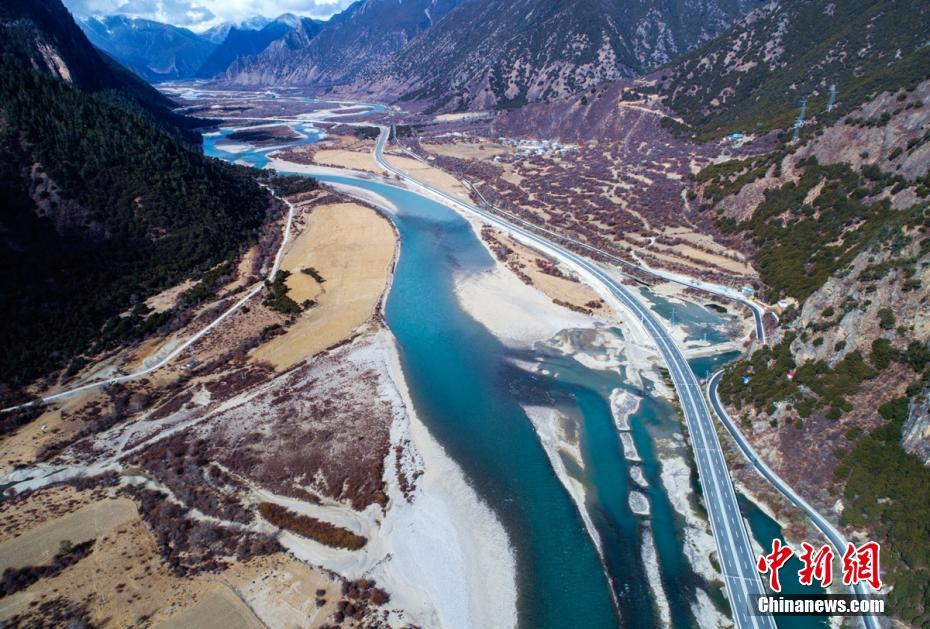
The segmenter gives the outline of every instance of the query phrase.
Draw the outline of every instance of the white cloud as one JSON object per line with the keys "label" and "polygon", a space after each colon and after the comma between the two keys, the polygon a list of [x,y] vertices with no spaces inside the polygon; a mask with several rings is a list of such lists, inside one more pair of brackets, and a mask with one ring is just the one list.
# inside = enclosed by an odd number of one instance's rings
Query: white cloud
{"label": "white cloud", "polygon": [[65,5],[77,16],[104,15],[117,13],[164,22],[199,30],[207,28],[223,21],[238,22],[259,15],[272,18],[288,12],[320,19],[325,19],[347,7],[354,0],[144,0],[63,0]]}

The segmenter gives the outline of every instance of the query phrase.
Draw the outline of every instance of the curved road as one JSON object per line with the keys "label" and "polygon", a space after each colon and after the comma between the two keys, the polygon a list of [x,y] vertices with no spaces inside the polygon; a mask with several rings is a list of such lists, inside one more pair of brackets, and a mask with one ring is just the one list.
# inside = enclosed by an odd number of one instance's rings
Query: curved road
{"label": "curved road", "polygon": [[638,258],[635,253],[631,253],[632,257],[639,262],[639,269],[669,281],[703,290],[743,304],[749,308],[752,313],[755,324],[757,337],[763,344],[767,342],[763,321],[765,309],[762,305],[744,296],[740,291],[727,287],[707,282],[681,274],[651,267],[644,261]]}
{"label": "curved road", "polygon": [[[463,180],[470,190],[476,194],[484,205],[494,210],[496,214],[505,216],[510,222],[527,227],[534,232],[547,234],[554,238],[555,242],[566,242],[605,258],[621,266],[626,266],[678,284],[702,290],[742,304],[749,308],[753,316],[757,337],[762,343],[766,343],[766,335],[763,322],[766,307],[745,297],[740,291],[727,287],[684,275],[652,267],[632,254],[637,263],[633,263],[589,244],[569,237],[540,226],[493,205],[484,196],[470,181]],[[410,151],[403,151],[415,159],[428,164],[423,158]]]}
{"label": "curved road", "polygon": [[[263,289],[263,284],[259,283],[229,308],[201,330],[185,340],[164,356],[147,365],[143,362],[143,368],[134,372],[91,382],[86,384],[22,404],[0,409],[0,414],[30,407],[37,404],[47,403],[67,398],[77,393],[142,377],[163,367],[178,357],[192,345],[212,331],[231,315],[243,306]],[[292,227],[294,212],[294,206],[284,198],[277,197],[287,205],[288,209],[287,219],[281,244],[276,254],[272,268],[268,277],[272,280],[279,269]]]}
{"label": "curved road", "polygon": [[383,151],[389,136],[389,128],[383,126],[374,150],[374,157],[379,166],[414,186],[456,208],[473,214],[571,266],[594,287],[622,308],[631,311],[654,341],[666,364],[679,397],[691,438],[700,479],[735,623],[738,627],[775,628],[772,615],[755,615],[753,597],[766,593],[755,566],[755,557],[714,427],[712,416],[703,396],[699,382],[675,342],[649,309],[642,304],[618,281],[592,262],[544,238],[536,233],[468,203],[459,200],[416,179],[393,167],[384,159]]}
{"label": "curved road", "polygon": [[[548,231],[512,215],[509,220],[459,200],[396,169],[384,160],[383,150],[389,136],[389,128],[382,126],[373,157],[381,167],[411,184],[457,208],[474,214],[568,264],[621,307],[635,314],[643,328],[653,339],[667,365],[682,406],[690,434],[707,507],[735,621],[738,627],[775,628],[771,615],[754,615],[751,597],[765,592],[755,566],[754,556],[708,408],[697,379],[675,342],[649,309],[642,304],[618,281],[592,262],[515,223],[522,223],[534,230]],[[163,367],[216,327],[261,290],[261,285],[255,287],[205,328],[183,342],[164,357],[138,371],[90,383],[25,404],[0,410],[4,412],[42,402],[54,401],[85,390],[141,377]],[[740,435],[737,440],[744,452],[769,481],[806,512],[837,547],[844,547],[843,537],[759,461]],[[642,267],[636,267],[668,280],[703,289],[743,303],[752,309],[759,339],[765,341],[761,307],[727,288]],[[291,229],[294,207],[288,204],[288,216],[283,239],[271,270],[272,278],[278,269]],[[627,265],[632,264],[584,243],[571,242]],[[718,372],[711,399],[722,419],[725,415],[715,397]],[[739,434],[731,422],[725,422],[735,437]],[[570,240],[560,235],[552,233],[557,239]]]}
{"label": "curved road", "polygon": [[[726,412],[719,398],[718,387],[724,371],[720,370],[711,377],[707,384],[707,395],[716,414],[736,442],[744,456],[760,474],[794,505],[803,511],[830,542],[838,552],[842,553],[846,548],[847,540],[840,531],[836,528],[801,497],[763,461],[758,456]],[[875,616],[863,616],[863,623],[870,629],[879,629],[880,625]],[[851,588],[853,594],[860,598],[868,594],[863,584]]]}

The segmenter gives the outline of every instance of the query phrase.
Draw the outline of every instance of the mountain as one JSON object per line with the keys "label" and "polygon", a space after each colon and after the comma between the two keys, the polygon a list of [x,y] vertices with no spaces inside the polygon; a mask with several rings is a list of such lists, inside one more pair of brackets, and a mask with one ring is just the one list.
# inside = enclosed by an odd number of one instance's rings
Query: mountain
{"label": "mountain", "polygon": [[[930,413],[927,403],[930,387],[930,175],[930,79],[909,87],[909,82],[880,93],[798,141],[776,145],[772,151],[710,165],[695,176],[695,203],[732,243],[750,254],[761,278],[760,293],[779,315],[778,327],[769,336],[767,346],[755,346],[749,359],[728,366],[719,391],[749,438],[779,475],[846,530],[848,538],[877,540],[882,545],[882,568],[890,613],[908,626],[925,627],[930,623]],[[752,100],[731,109],[737,116],[756,111]]]}
{"label": "mountain", "polygon": [[217,45],[221,44],[226,38],[231,29],[235,27],[240,30],[253,31],[259,31],[272,21],[262,16],[255,16],[239,23],[229,22],[224,22],[212,27],[200,34],[201,37]]}
{"label": "mountain", "polygon": [[103,17],[91,17],[80,21],[79,25],[92,43],[140,76],[151,82],[165,80],[192,78],[214,49],[214,44],[186,29],[153,21],[117,15]]}
{"label": "mountain", "polygon": [[697,134],[718,135],[731,131],[753,132],[788,127],[799,112],[799,100],[808,98],[807,112],[822,112],[827,104],[831,85],[836,85],[836,117],[852,109],[883,90],[912,87],[927,76],[930,60],[927,34],[930,30],[930,5],[920,0],[853,0],[827,3],[813,0],[786,0],[768,3],[746,16],[724,35],[671,65],[661,88],[667,105],[678,112]]}
{"label": "mountain", "polygon": [[195,146],[180,141],[163,119],[156,124],[153,112],[158,105],[142,83],[101,56],[87,40],[59,0],[11,0],[0,6],[0,213],[0,384],[19,387],[52,370],[80,364],[84,353],[94,353],[143,336],[166,324],[173,315],[152,313],[139,303],[143,298],[234,257],[264,221],[270,199],[248,171],[204,157]]}
{"label": "mountain", "polygon": [[231,29],[235,27],[235,24],[231,22],[223,22],[200,33],[201,38],[202,38],[216,45],[220,45],[226,38]]}
{"label": "mountain", "polygon": [[[715,237],[746,254],[759,274],[757,293],[779,317],[765,344],[754,343],[747,358],[727,366],[719,391],[732,417],[738,418],[745,436],[782,478],[853,538],[879,541],[890,614],[906,626],[925,627],[930,623],[930,383],[930,71],[930,7],[925,2],[852,0],[840,3],[784,0],[760,7],[715,40],[658,71],[641,87],[660,97],[681,121],[670,126],[703,141],[734,131],[765,137],[750,141],[734,159],[713,163],[694,175],[689,196],[696,215],[717,231]],[[788,130],[798,114],[801,98],[807,98],[806,118],[796,140]],[[835,86],[835,99],[829,108],[831,86]]]}
{"label": "mountain", "polygon": [[175,104],[155,89],[95,48],[76,24],[71,15],[59,0],[8,0],[0,5],[0,54],[10,55],[20,63],[68,82],[83,90],[104,95],[114,103],[134,109],[139,108],[145,111],[166,130],[191,142],[199,142],[199,135],[185,131],[200,124],[198,120],[177,115],[172,112]]}
{"label": "mountain", "polygon": [[758,3],[751,0],[699,0],[683,3],[672,0],[476,0],[464,3],[398,53],[377,75],[380,86],[401,95],[405,99],[430,100],[448,108],[516,107],[527,102],[547,100],[576,92],[605,81],[634,75],[662,64],[718,34]]}
{"label": "mountain", "polygon": [[251,30],[233,26],[229,31],[224,41],[211,53],[198,70],[196,75],[201,78],[211,78],[226,71],[231,64],[241,57],[247,57],[257,55],[263,51],[273,42],[283,37],[294,30],[309,28],[310,38],[317,33],[319,29],[318,23],[308,19],[301,19],[289,14],[285,14],[258,30]]}
{"label": "mountain", "polygon": [[367,69],[380,65],[392,54],[408,43],[417,34],[429,28],[461,2],[461,0],[359,0],[326,22],[316,36],[308,38],[296,37],[273,47],[254,57],[241,59],[229,67],[226,78],[233,82],[247,84],[333,85],[352,81]]}

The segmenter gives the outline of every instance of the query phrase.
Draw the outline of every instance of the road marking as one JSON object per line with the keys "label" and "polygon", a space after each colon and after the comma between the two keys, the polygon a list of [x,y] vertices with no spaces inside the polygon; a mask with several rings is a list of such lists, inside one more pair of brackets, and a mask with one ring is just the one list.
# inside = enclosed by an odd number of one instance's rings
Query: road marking
{"label": "road marking", "polygon": [[[537,244],[537,248],[549,253],[575,267],[583,277],[591,277],[623,307],[639,317],[639,322],[653,339],[668,368],[682,406],[693,444],[708,443],[706,431],[710,430],[716,447],[715,456],[709,456],[711,448],[696,448],[699,477],[710,498],[717,497],[707,501],[718,556],[722,558],[748,556],[752,554],[745,526],[730,525],[723,513],[738,511],[738,504],[728,473],[717,473],[723,459],[709,409],[703,396],[695,393],[699,388],[696,377],[672,339],[659,325],[651,313],[629,295],[627,289],[593,263],[537,235],[496,216],[429,186],[393,167],[383,159],[382,153],[388,137],[388,128],[383,126],[374,150],[374,159],[380,167],[456,207],[477,215],[487,222],[501,227],[510,233]],[[749,592],[745,582],[752,582],[761,589],[761,581],[754,570],[748,573],[756,576],[740,578],[738,588],[726,581],[732,600],[748,600]],[[771,615],[745,617],[734,611],[734,622],[741,627],[747,626],[775,628]],[[745,563],[737,561],[736,570],[746,570]],[[732,551],[731,555],[721,552],[724,543]]]}

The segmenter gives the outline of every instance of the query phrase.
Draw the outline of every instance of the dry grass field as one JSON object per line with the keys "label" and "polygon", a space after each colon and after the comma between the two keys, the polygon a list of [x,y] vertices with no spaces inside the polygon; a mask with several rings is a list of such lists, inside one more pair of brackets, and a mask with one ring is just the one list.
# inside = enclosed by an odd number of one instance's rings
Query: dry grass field
{"label": "dry grass field", "polygon": [[[338,203],[314,208],[307,221],[306,228],[293,242],[283,260],[282,268],[291,272],[288,284],[291,290],[289,295],[299,303],[306,299],[316,300],[317,304],[300,315],[286,333],[271,340],[255,350],[253,358],[258,361],[266,361],[283,370],[350,336],[353,331],[370,319],[377,308],[388,282],[393,264],[396,236],[389,222],[372,209],[353,203]],[[325,281],[321,284],[301,270],[313,267]]]}

